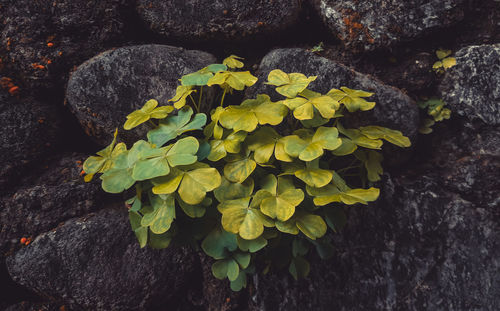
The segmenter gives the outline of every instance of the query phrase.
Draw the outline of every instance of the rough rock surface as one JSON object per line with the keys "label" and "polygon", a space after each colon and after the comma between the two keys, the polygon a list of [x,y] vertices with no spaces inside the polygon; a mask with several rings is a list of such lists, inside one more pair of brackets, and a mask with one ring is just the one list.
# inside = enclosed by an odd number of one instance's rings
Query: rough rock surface
{"label": "rough rock surface", "polygon": [[380,47],[386,47],[402,40],[413,39],[431,30],[452,25],[463,19],[464,15],[464,0],[432,0],[394,1],[382,0],[366,1],[344,0],[312,0],[318,12],[322,17],[324,22],[344,43],[347,47],[357,50],[370,50]]}
{"label": "rough rock surface", "polygon": [[37,92],[44,88],[52,87],[58,83],[64,84],[66,78],[71,67],[123,40],[124,24],[122,12],[130,0],[97,0],[83,1],[61,0],[41,0],[37,1],[23,0],[9,1],[4,3],[5,19],[2,20],[3,30],[0,37],[1,43],[1,48],[6,55],[3,61],[11,67],[11,72],[17,73],[30,91]]}
{"label": "rough rock surface", "polygon": [[53,231],[40,235],[28,246],[7,258],[7,266],[11,275],[15,281],[34,290],[43,296],[56,300],[63,300],[77,309],[96,310],[152,310],[175,304],[180,294],[185,289],[194,270],[195,254],[184,249],[153,250],[148,248],[141,249],[138,244],[129,224],[126,209],[106,209],[83,218],[70,220]]}
{"label": "rough rock surface", "polygon": [[240,40],[252,35],[273,34],[291,25],[297,21],[301,7],[301,0],[285,0],[277,1],[257,0],[253,1],[241,0],[201,0],[179,1],[164,1],[138,0],[138,11],[141,17],[150,27],[154,31],[165,36],[191,40],[207,40],[211,39]]}
{"label": "rough rock surface", "polygon": [[[69,80],[66,95],[67,102],[86,132],[102,145],[106,145],[111,142],[115,128],[121,128],[128,114],[144,105],[146,101],[152,98],[157,99],[160,104],[167,104],[167,100],[174,96],[178,80],[182,75],[196,71],[216,61],[212,55],[204,52],[161,45],[140,45],[111,50],[96,56],[78,67]],[[142,133],[140,127],[131,131],[121,131],[121,137],[125,139],[133,137],[135,142]]]}
{"label": "rough rock surface", "polygon": [[452,111],[464,116],[471,121],[475,120],[479,120],[486,124],[496,126],[500,125],[500,44],[490,45],[472,46],[464,48],[456,52],[454,56],[457,60],[457,64],[448,70],[440,86],[441,98],[451,107]]}
{"label": "rough rock surface", "polygon": [[60,132],[60,123],[58,119],[58,111],[54,107],[42,103],[32,98],[26,98],[18,99],[7,94],[8,93],[0,89],[0,122],[1,126],[0,137],[0,194],[16,179],[23,173],[27,165],[33,162],[38,158],[50,153],[50,151],[57,143]]}
{"label": "rough rock surface", "polygon": [[81,167],[79,167],[86,157],[80,154],[64,155],[50,164],[45,168],[38,168],[43,171],[39,177],[25,179],[26,183],[13,194],[0,198],[0,256],[21,246],[18,240],[23,237],[35,237],[54,228],[60,223],[69,219],[87,214],[98,209],[113,200],[123,201],[120,196],[114,196],[107,194],[101,189],[100,182],[98,178],[89,183],[85,183],[80,175]]}
{"label": "rough rock surface", "polygon": [[263,84],[267,79],[268,73],[272,70],[278,68],[288,73],[293,72],[300,72],[308,76],[315,75],[319,77],[310,84],[310,89],[324,93],[333,88],[344,86],[355,89],[359,89],[376,93],[369,99],[378,103],[372,111],[358,113],[366,124],[376,124],[399,130],[412,139],[416,138],[419,120],[419,115],[417,106],[411,99],[396,88],[386,85],[373,77],[359,73],[337,62],[321,57],[302,49],[277,49],[270,52],[262,59],[259,69],[259,83],[248,90],[247,96],[254,96],[259,93],[270,94],[274,99],[278,99],[280,95],[274,91],[274,87]]}

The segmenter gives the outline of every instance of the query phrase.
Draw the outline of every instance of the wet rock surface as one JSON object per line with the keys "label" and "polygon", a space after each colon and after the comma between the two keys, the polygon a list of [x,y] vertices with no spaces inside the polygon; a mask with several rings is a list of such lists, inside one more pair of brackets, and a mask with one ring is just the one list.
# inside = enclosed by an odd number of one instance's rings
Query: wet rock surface
{"label": "wet rock surface", "polygon": [[464,16],[464,0],[438,0],[426,1],[422,0],[410,1],[389,1],[385,0],[367,1],[361,1],[345,0],[341,1],[329,0],[311,0],[325,23],[333,33],[337,35],[348,48],[356,50],[371,50],[381,47],[387,47],[399,41],[413,39],[435,29],[452,25],[462,20]]}
{"label": "wet rock surface", "polygon": [[42,296],[58,300],[63,300],[76,309],[101,310],[133,310],[156,309],[175,304],[175,300],[188,284],[188,280],[193,272],[196,258],[193,253],[183,249],[152,250],[147,248],[141,250],[128,222],[126,208],[119,209],[106,209],[97,213],[69,221],[52,231],[40,235],[28,246],[7,259],[7,265],[10,273],[15,281],[34,290]]}
{"label": "wet rock surface", "polygon": [[94,57],[78,67],[69,80],[66,95],[66,101],[88,135],[101,145],[107,145],[111,142],[115,128],[121,129],[121,139],[136,141],[146,133],[139,128],[132,131],[123,131],[122,127],[127,115],[131,112],[142,107],[148,99],[157,99],[161,106],[167,104],[167,100],[174,96],[179,77],[185,74],[196,71],[216,61],[211,54],[204,52],[160,45],[143,45],[122,48],[105,52]]}
{"label": "wet rock surface", "polygon": [[176,1],[163,1],[139,0],[137,8],[141,17],[149,26],[154,31],[164,36],[180,38],[184,40],[208,40],[212,39],[221,40],[241,40],[249,36],[274,34],[288,27],[297,21],[301,7],[301,0],[269,1],[262,0],[250,1],[238,0],[234,1],[222,0],[195,0],[186,2]]}
{"label": "wet rock surface", "polygon": [[456,52],[454,56],[457,61],[457,65],[448,70],[440,86],[440,92],[443,99],[451,108],[455,112],[463,116],[472,121],[479,120],[489,125],[500,126],[500,44],[486,45],[466,47]]}

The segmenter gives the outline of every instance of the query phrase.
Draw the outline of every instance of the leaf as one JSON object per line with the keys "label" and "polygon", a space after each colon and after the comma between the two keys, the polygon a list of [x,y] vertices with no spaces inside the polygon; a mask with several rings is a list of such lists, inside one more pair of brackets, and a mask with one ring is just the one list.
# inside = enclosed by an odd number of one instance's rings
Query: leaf
{"label": "leaf", "polygon": [[[199,218],[204,216],[206,212],[206,208],[204,206],[196,205],[191,205],[186,203],[179,197],[177,197],[177,201],[179,205],[186,215],[187,215],[192,218]],[[206,201],[209,198],[205,198]]]}
{"label": "leaf", "polygon": [[207,85],[209,79],[213,77],[213,72],[209,71],[208,67],[205,67],[196,72],[192,73],[182,76],[181,80],[181,84],[184,86],[202,86]]}
{"label": "leaf", "polygon": [[149,227],[152,232],[156,234],[161,234],[169,230],[172,223],[175,217],[175,206],[174,197],[168,194],[165,198],[158,196],[152,196],[151,203],[154,210],[151,212],[144,215],[141,221],[141,225],[145,227]]}
{"label": "leaf", "polygon": [[214,194],[216,198],[219,202],[223,202],[229,200],[237,199],[251,196],[253,192],[254,186],[254,182],[252,178],[247,178],[244,182],[240,183],[236,183],[228,181],[227,179],[223,177],[222,182],[220,186],[214,190]]}
{"label": "leaf", "polygon": [[174,97],[168,100],[169,102],[173,102],[176,109],[179,109],[185,106],[186,102],[186,98],[191,94],[197,91],[192,89],[192,86],[187,86],[181,85],[176,87],[176,93]]}
{"label": "leaf", "polygon": [[303,201],[304,197],[303,191],[295,188],[291,180],[285,177],[276,178],[273,174],[266,176],[264,182],[270,184],[270,186],[258,191],[256,195],[260,192],[267,196],[261,200],[260,207],[261,211],[266,215],[272,218],[276,218],[281,221],[285,221],[292,217],[295,212],[295,208]]}
{"label": "leaf", "polygon": [[327,119],[333,118],[337,109],[338,109],[340,105],[338,101],[335,100],[328,96],[319,96],[307,99],[301,97],[297,97],[280,101],[285,105],[291,110],[293,110],[293,114],[296,119],[301,120],[310,120],[314,118],[314,110],[318,111],[321,117]]}
{"label": "leaf", "polygon": [[209,143],[208,142],[199,140],[199,146],[198,150],[196,154],[197,158],[197,161],[202,161],[207,158],[211,151],[211,147]]}
{"label": "leaf", "polygon": [[254,159],[257,163],[261,164],[269,162],[272,155],[275,154],[276,159],[287,162],[291,162],[293,159],[289,157],[284,150],[284,144],[281,140],[281,136],[277,134],[275,130],[270,127],[264,126],[256,131],[253,135],[249,137],[247,141],[247,145],[249,150],[254,152]]}
{"label": "leaf", "polygon": [[141,222],[142,216],[136,212],[132,211],[129,211],[129,218],[131,225],[132,229],[134,232],[139,242],[140,247],[142,248],[146,246],[148,238],[148,229],[147,227],[143,227],[141,226]]}
{"label": "leaf", "polygon": [[357,129],[345,129],[339,122],[337,125],[339,132],[345,135],[355,144],[359,146],[371,149],[380,149],[383,144],[382,140],[378,139],[373,139],[366,137],[368,136],[363,135],[361,131]]}
{"label": "leaf", "polygon": [[240,267],[241,269],[245,269],[249,266],[251,258],[251,255],[248,253],[239,252],[235,252],[234,254],[233,252],[233,257],[236,261]]}
{"label": "leaf", "polygon": [[222,72],[218,72],[212,77],[208,80],[207,84],[208,86],[219,85],[227,85],[236,90],[241,91],[246,87],[250,87],[256,83],[258,79],[254,76],[248,71],[242,72],[224,71]]}
{"label": "leaf", "polygon": [[292,157],[297,157],[301,160],[306,161],[311,161],[320,157],[324,153],[323,149],[334,150],[340,146],[342,142],[338,137],[338,130],[334,127],[319,127],[312,137],[300,137],[296,135],[287,136],[283,138],[285,152]]}
{"label": "leaf", "polygon": [[216,278],[221,279],[228,277],[229,280],[236,280],[239,274],[239,267],[237,263],[234,259],[224,259],[222,260],[217,260],[212,266],[212,273]]}
{"label": "leaf", "polygon": [[277,221],[275,223],[276,228],[280,231],[285,233],[297,235],[299,233],[299,229],[297,228],[295,219],[293,218],[292,218],[285,222]]}
{"label": "leaf", "polygon": [[447,50],[439,49],[436,51],[436,57],[437,55],[438,59],[443,59],[448,56],[451,55],[452,51],[451,50]]}
{"label": "leaf", "polygon": [[446,69],[450,68],[456,65],[456,59],[452,57],[448,57],[442,60],[442,62],[443,68]]}
{"label": "leaf", "polygon": [[314,204],[318,206],[323,206],[333,202],[341,202],[345,204],[351,205],[359,203],[364,204],[368,204],[368,202],[374,201],[379,197],[380,190],[372,187],[368,189],[352,189],[345,191],[341,191],[336,187],[330,184],[326,186],[319,189],[314,189],[314,192],[310,194],[316,197],[314,199]]}
{"label": "leaf", "polygon": [[140,109],[133,112],[126,116],[127,120],[124,125],[124,130],[129,130],[151,119],[151,118],[160,119],[166,118],[168,114],[175,109],[171,106],[164,106],[155,108],[158,104],[157,100],[152,99],[147,101],[144,106]]}
{"label": "leaf", "polygon": [[110,145],[96,153],[99,156],[92,156],[86,159],[86,160],[83,164],[83,169],[89,176],[98,173],[102,173],[110,168],[111,168],[114,157],[123,152],[127,149],[118,148],[118,146],[123,146],[120,144],[116,145],[116,141],[118,130],[116,129],[114,133],[114,137]]}
{"label": "leaf", "polygon": [[389,129],[384,127],[378,126],[366,126],[359,128],[361,134],[371,139],[377,140],[378,139],[383,139],[387,141],[400,147],[407,147],[411,146],[410,140],[399,131]]}
{"label": "leaf", "polygon": [[170,244],[173,238],[171,231],[168,231],[161,234],[154,234],[156,233],[149,232],[149,242],[148,244],[151,248],[156,249],[162,249],[167,248]]}
{"label": "leaf", "polygon": [[236,56],[237,55],[230,55],[230,56],[226,58],[223,60],[223,64],[230,68],[241,68],[245,65],[240,61],[238,60],[243,59],[245,59],[244,58]]}
{"label": "leaf", "polygon": [[263,233],[264,227],[264,217],[260,211],[253,208],[249,208],[250,197],[225,201],[219,204],[217,208],[222,214],[222,225],[225,230],[240,235],[243,239],[252,240],[258,238]]}
{"label": "leaf", "polygon": [[294,278],[296,280],[307,277],[310,271],[310,266],[308,262],[308,261],[301,257],[296,257],[292,259],[292,260],[289,267],[289,271],[290,273]]}
{"label": "leaf", "polygon": [[346,87],[341,87],[340,90],[336,89],[333,89],[328,92],[327,95],[345,106],[349,112],[354,112],[358,110],[366,111],[371,109],[375,106],[375,102],[370,102],[366,101],[363,97],[369,97],[373,95],[373,93],[367,92],[360,90],[351,89]]}
{"label": "leaf", "polygon": [[110,193],[119,193],[130,188],[135,182],[131,175],[132,175],[132,170],[128,166],[127,153],[122,153],[112,160],[112,168],[108,170],[101,175],[102,185],[103,190]]}
{"label": "leaf", "polygon": [[246,273],[245,273],[242,271],[241,270],[238,276],[235,280],[230,282],[230,289],[236,292],[240,291],[242,288],[246,287],[247,282]]}
{"label": "leaf", "polygon": [[333,231],[337,233],[341,230],[343,229],[347,222],[347,218],[345,213],[344,212],[341,208],[325,208],[324,210],[326,223]]}
{"label": "leaf", "polygon": [[381,164],[383,158],[382,154],[372,150],[368,150],[370,151],[367,151],[367,160],[364,164],[367,171],[367,177],[369,181],[374,182],[381,180],[381,179],[380,175],[384,172],[383,171]]}
{"label": "leaf", "polygon": [[304,239],[299,239],[295,238],[292,243],[292,253],[293,257],[304,256],[306,255],[309,250],[309,246],[308,245]]}
{"label": "leaf", "polygon": [[256,162],[248,157],[244,157],[231,163],[227,163],[224,168],[224,175],[226,179],[232,182],[243,183],[252,173],[256,167]]}
{"label": "leaf", "polygon": [[229,106],[221,115],[219,121],[224,128],[231,129],[236,132],[242,130],[248,132],[254,131],[258,124],[262,125],[267,124],[276,125],[280,124],[287,113],[287,108],[283,104],[271,102],[269,96],[263,94],[259,94],[256,99],[248,99],[238,106]]}
{"label": "leaf", "polygon": [[325,260],[333,257],[335,250],[331,243],[329,243],[325,238],[317,240],[312,242],[316,246],[316,250],[321,259]]}
{"label": "leaf", "polygon": [[333,176],[332,172],[328,170],[320,169],[304,168],[306,169],[297,170],[294,175],[308,185],[312,187],[322,187],[326,185],[331,181]]}
{"label": "leaf", "polygon": [[226,157],[227,153],[239,153],[240,151],[241,144],[245,139],[247,137],[247,133],[244,131],[238,131],[230,134],[221,140],[217,139],[210,141],[211,151],[207,158],[211,161],[217,161],[225,157]]}
{"label": "leaf", "polygon": [[313,240],[321,237],[326,233],[327,227],[325,222],[320,216],[312,214],[304,214],[306,213],[297,215],[296,221],[296,225],[302,233],[303,233],[309,238]]}
{"label": "leaf", "polygon": [[251,253],[254,253],[260,250],[265,247],[268,243],[266,239],[262,236],[252,240],[247,240],[242,238],[238,236],[237,240],[238,244],[240,250],[245,251],[247,251]]}
{"label": "leaf", "polygon": [[277,86],[276,91],[280,94],[285,96],[291,98],[295,97],[301,92],[313,81],[318,77],[314,76],[308,77],[300,73],[293,73],[287,74],[282,71],[278,69],[275,69],[270,72],[268,76],[268,81],[266,84]]}
{"label": "leaf", "polygon": [[165,156],[170,166],[174,167],[176,166],[194,164],[197,160],[196,154],[198,150],[199,144],[197,139],[193,137],[189,136],[178,140],[167,152]]}
{"label": "leaf", "polygon": [[193,113],[191,108],[187,106],[180,109],[177,116],[169,116],[160,122],[158,127],[148,132],[147,136],[149,141],[157,146],[163,146],[167,142],[188,131],[197,130],[201,130],[206,123],[206,115],[202,113],[197,113],[191,121],[191,117]]}
{"label": "leaf", "polygon": [[238,246],[237,242],[236,235],[226,231],[219,227],[217,227],[208,234],[202,242],[201,246],[205,253],[215,259],[222,259],[226,257],[227,253],[236,250]]}
{"label": "leaf", "polygon": [[223,134],[223,129],[222,127],[218,125],[220,117],[220,115],[226,110],[222,107],[220,106],[215,109],[211,111],[211,118],[212,122],[204,128],[203,132],[207,139],[213,136],[214,136],[215,139],[219,140],[222,138]]}
{"label": "leaf", "polygon": [[344,138],[340,138],[342,142],[342,144],[336,149],[331,152],[336,156],[343,156],[351,154],[357,149],[357,145],[351,140],[348,138],[342,137]]}

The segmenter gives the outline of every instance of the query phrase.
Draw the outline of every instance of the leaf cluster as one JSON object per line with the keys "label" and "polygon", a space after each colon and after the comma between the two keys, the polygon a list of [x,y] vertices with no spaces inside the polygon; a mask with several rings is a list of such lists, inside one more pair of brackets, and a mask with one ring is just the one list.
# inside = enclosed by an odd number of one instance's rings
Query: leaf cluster
{"label": "leaf cluster", "polygon": [[[117,143],[117,134],[110,145],[85,161],[86,182],[99,172],[103,190],[112,193],[120,193],[135,186],[135,195],[128,200],[130,222],[141,247],[165,248],[172,244],[199,246],[213,259],[212,272],[216,278],[229,280],[231,288],[236,291],[246,286],[248,274],[258,271],[265,273],[272,267],[287,268],[294,278],[305,277],[311,269],[305,255],[313,247],[323,259],[333,254],[333,247],[326,235],[328,227],[336,233],[347,222],[342,210],[347,206],[372,202],[378,198],[379,190],[372,184],[380,179],[382,172],[380,149],[385,141],[401,147],[410,147],[410,140],[398,131],[378,126],[347,128],[340,122],[345,114],[372,109],[376,104],[367,100],[373,93],[343,87],[321,94],[308,88],[317,77],[308,77],[300,73],[286,73],[278,69],[269,72],[266,83],[275,86],[275,91],[284,97],[274,102],[267,94],[260,94],[237,105],[224,105],[225,95],[255,85],[257,78],[243,68],[242,58],[232,55],[219,64],[213,64],[182,77],[170,104],[158,107],[156,100],[148,100],[144,107],[128,115],[124,126],[125,130],[140,126],[148,126],[147,140],[138,140],[129,150],[124,143]],[[206,114],[199,111],[203,88],[218,87],[222,94],[211,113],[209,122]]]}

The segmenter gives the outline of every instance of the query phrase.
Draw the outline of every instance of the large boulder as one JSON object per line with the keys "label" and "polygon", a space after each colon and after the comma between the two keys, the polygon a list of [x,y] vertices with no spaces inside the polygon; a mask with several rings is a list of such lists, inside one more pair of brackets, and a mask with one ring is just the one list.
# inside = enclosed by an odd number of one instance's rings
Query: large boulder
{"label": "large boulder", "polygon": [[176,304],[179,296],[190,285],[189,281],[196,269],[196,254],[185,249],[171,248],[165,250],[141,249],[130,227],[126,210],[123,206],[121,209],[106,209],[79,219],[72,219],[56,229],[38,236],[29,246],[22,249],[7,259],[7,266],[10,274],[15,281],[52,300],[62,301],[78,310],[154,310],[163,309]]}
{"label": "large boulder", "polygon": [[[161,45],[140,45],[111,50],[98,55],[79,66],[76,71],[72,74],[67,86],[66,99],[69,106],[89,136],[102,145],[106,145],[111,142],[115,128],[121,128],[128,114],[144,105],[146,101],[153,98],[158,100],[162,104],[167,104],[167,100],[174,96],[178,80],[182,75],[196,71],[216,61],[215,57],[208,53]],[[127,140],[135,141],[144,134],[140,127],[130,131],[121,131],[121,137]]]}
{"label": "large boulder", "polygon": [[30,165],[35,163],[40,158],[50,153],[56,146],[60,137],[60,128],[61,124],[59,111],[52,105],[42,103],[32,98],[23,98],[19,99],[11,96],[4,91],[0,89],[0,122],[2,129],[0,132],[0,164],[0,194],[15,185],[15,182]]}
{"label": "large boulder", "polygon": [[86,184],[80,175],[81,163],[85,160],[85,156],[80,154],[71,154],[59,157],[49,162],[48,166],[39,168],[23,179],[23,185],[13,193],[0,199],[0,256],[13,251],[22,246],[19,242],[20,238],[33,238],[56,227],[62,222],[72,218],[84,215],[101,208],[111,201],[122,200],[121,196],[114,196],[107,194],[102,190],[98,179]]}
{"label": "large boulder", "polygon": [[500,44],[489,45],[471,46],[460,49],[454,56],[458,64],[448,69],[440,87],[441,98],[450,106],[452,111],[464,116],[471,121],[479,121],[484,124],[495,126],[500,126]]}
{"label": "large boulder", "polygon": [[463,19],[465,0],[424,0],[402,1],[375,0],[369,1],[343,0],[311,0],[324,22],[334,34],[338,36],[348,48],[356,50],[371,50],[382,47],[386,47],[403,40],[413,39],[432,30],[449,26],[455,24]]}
{"label": "large boulder", "polygon": [[[344,86],[355,89],[360,89],[375,93],[369,100],[377,103],[372,111],[354,113],[349,120],[350,124],[354,126],[363,125],[379,125],[394,129],[399,130],[413,141],[416,140],[419,118],[418,106],[409,97],[396,88],[386,85],[374,77],[357,72],[341,63],[318,56],[306,50],[297,48],[277,49],[270,52],[262,59],[259,69],[259,80],[256,85],[247,90],[246,97],[253,97],[260,93],[269,94],[273,100],[283,99],[274,89],[276,87],[264,84],[270,71],[277,68],[287,72],[299,72],[309,76],[318,76],[318,78],[310,84],[309,89],[326,94],[330,89]],[[405,152],[400,148],[393,148],[387,145],[389,154]],[[400,158],[393,155],[390,158]]]}
{"label": "large boulder", "polygon": [[127,0],[97,0],[83,1],[61,0],[43,0],[37,1],[20,0],[6,2],[3,6],[2,22],[3,30],[0,37],[1,43],[1,48],[5,54],[4,63],[10,67],[11,72],[19,76],[25,88],[21,91],[39,92],[65,83],[69,69],[99,52],[107,49],[124,41],[125,25],[124,15],[131,1]]}
{"label": "large boulder", "polygon": [[301,8],[301,0],[285,0],[277,1],[257,0],[253,1],[243,0],[213,0],[167,1],[139,0],[137,9],[141,17],[149,26],[152,30],[164,36],[178,38],[191,41],[193,40],[204,41],[212,39],[221,40],[239,40],[256,35],[271,35],[297,22]]}

